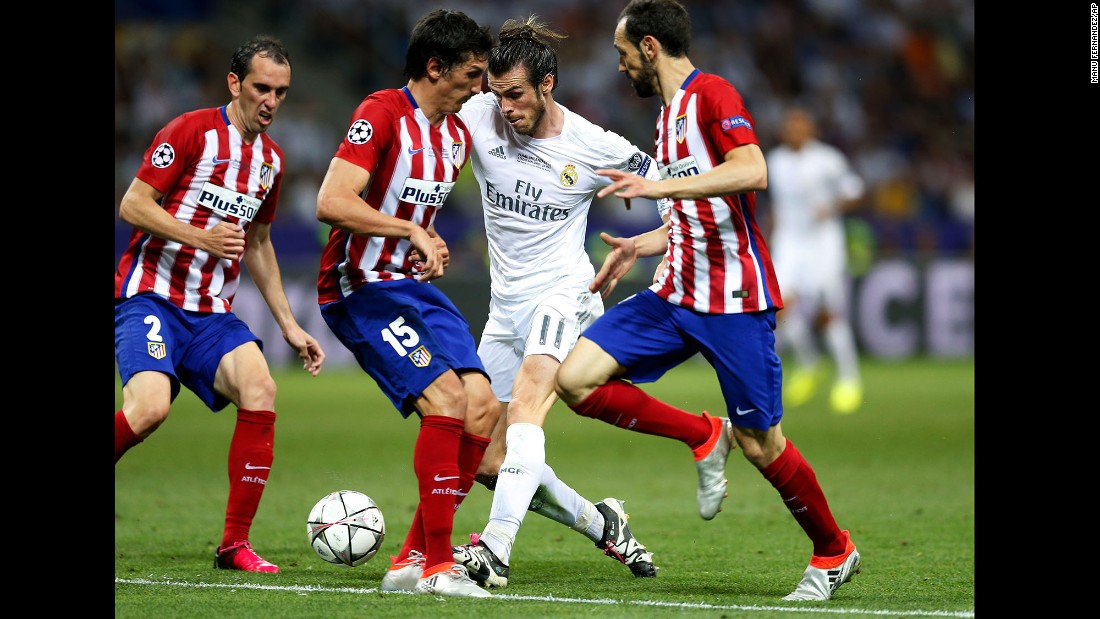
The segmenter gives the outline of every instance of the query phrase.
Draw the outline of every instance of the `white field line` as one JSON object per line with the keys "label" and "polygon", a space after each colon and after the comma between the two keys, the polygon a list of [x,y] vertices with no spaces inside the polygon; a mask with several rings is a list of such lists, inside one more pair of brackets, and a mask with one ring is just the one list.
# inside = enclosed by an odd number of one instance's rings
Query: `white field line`
{"label": "white field line", "polygon": [[[494,593],[491,599],[496,599],[600,605],[618,605],[627,604],[637,606],[682,609],[756,611],[777,611],[781,612],[906,617],[935,617],[974,618],[974,611],[879,610],[745,605],[733,605],[636,600],[567,598],[551,596],[528,596]],[[166,580],[133,579],[115,578],[115,584],[124,584],[203,588],[245,589],[296,592],[300,594],[315,593],[339,593],[372,594],[381,592],[378,588],[354,588],[342,587],[266,585],[249,583],[238,584],[190,582]]]}

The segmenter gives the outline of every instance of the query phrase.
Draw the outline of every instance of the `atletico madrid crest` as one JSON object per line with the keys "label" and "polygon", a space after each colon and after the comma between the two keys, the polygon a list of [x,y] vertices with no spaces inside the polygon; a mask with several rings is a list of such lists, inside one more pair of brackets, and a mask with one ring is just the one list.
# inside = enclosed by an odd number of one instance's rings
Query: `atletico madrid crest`
{"label": "atletico madrid crest", "polygon": [[261,166],[259,176],[261,189],[266,190],[270,187],[272,179],[273,165],[267,162],[263,162]]}
{"label": "atletico madrid crest", "polygon": [[676,117],[675,122],[675,127],[677,143],[682,143],[686,137],[687,123],[687,114]]}
{"label": "atletico madrid crest", "polygon": [[166,346],[163,342],[147,342],[147,349],[150,356],[156,359],[162,359],[167,355]]}
{"label": "atletico madrid crest", "polygon": [[423,368],[428,366],[431,360],[432,356],[430,352],[428,352],[424,346],[421,346],[409,354],[408,357],[416,367]]}

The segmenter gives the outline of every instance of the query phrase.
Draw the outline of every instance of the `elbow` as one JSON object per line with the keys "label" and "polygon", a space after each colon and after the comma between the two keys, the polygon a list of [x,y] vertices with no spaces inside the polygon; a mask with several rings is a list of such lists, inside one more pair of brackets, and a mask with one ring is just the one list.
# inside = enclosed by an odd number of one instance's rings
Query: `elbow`
{"label": "elbow", "polygon": [[751,182],[753,191],[765,191],[768,187],[768,180],[767,169],[765,166],[761,166],[756,175]]}
{"label": "elbow", "polygon": [[124,197],[121,201],[119,206],[118,215],[119,219],[126,224],[131,225],[135,225],[135,221],[133,218],[133,207],[127,197]]}
{"label": "elbow", "polygon": [[757,174],[749,179],[748,183],[750,191],[763,191],[768,189],[768,168],[762,168]]}
{"label": "elbow", "polygon": [[319,222],[332,226],[336,223],[336,211],[331,199],[323,193],[318,196],[316,206],[316,217]]}

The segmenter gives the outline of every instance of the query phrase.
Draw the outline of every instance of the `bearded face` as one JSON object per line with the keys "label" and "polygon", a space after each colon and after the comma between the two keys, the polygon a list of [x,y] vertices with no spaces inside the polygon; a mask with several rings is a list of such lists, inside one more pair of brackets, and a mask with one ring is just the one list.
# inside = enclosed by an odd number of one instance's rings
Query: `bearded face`
{"label": "bearded face", "polygon": [[657,74],[654,65],[643,55],[638,55],[639,66],[632,69],[628,67],[627,74],[631,81],[635,91],[640,97],[645,98],[653,96],[657,94]]}

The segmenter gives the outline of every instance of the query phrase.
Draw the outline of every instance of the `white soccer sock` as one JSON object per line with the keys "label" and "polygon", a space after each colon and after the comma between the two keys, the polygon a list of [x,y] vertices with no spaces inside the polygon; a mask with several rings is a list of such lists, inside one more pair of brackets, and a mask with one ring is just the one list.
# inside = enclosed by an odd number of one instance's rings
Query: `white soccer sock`
{"label": "white soccer sock", "polygon": [[530,510],[569,527],[587,536],[595,543],[602,538],[604,525],[603,518],[593,504],[558,478],[550,465],[546,464],[543,470],[542,480],[536,491],[530,506]]}
{"label": "white soccer sock", "polygon": [[858,354],[856,348],[854,336],[848,322],[843,318],[838,316],[831,319],[825,329],[825,341],[833,356],[836,366],[838,378],[845,381],[852,381],[859,383],[861,379],[859,365]]}
{"label": "white soccer sock", "polygon": [[506,430],[506,454],[499,472],[491,509],[489,521],[480,538],[505,565],[509,562],[511,549],[523,519],[541,479],[545,465],[545,441],[543,429],[538,425],[527,423],[513,423]]}

